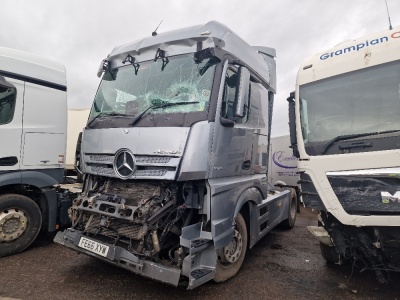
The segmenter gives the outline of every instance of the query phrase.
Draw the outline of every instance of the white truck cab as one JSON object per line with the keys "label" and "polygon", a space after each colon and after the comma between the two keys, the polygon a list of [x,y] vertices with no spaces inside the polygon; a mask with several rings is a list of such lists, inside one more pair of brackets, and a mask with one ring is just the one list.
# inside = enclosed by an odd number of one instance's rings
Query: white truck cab
{"label": "white truck cab", "polygon": [[344,42],[331,49],[307,58],[300,66],[297,78],[295,93],[288,98],[292,149],[299,159],[298,164],[301,179],[302,197],[305,205],[320,210],[319,227],[309,227],[310,231],[321,241],[321,251],[327,261],[338,263],[343,259],[359,260],[375,271],[379,280],[384,281],[383,271],[399,270],[400,234],[400,122],[400,27]]}
{"label": "white truck cab", "polygon": [[[66,203],[62,204],[57,197],[54,185],[62,182],[64,173],[64,160],[66,143],[67,110],[66,75],[64,66],[58,63],[33,54],[17,50],[0,47],[0,199],[0,257],[20,252],[30,245],[42,228],[48,231],[55,231],[57,226],[61,225],[60,220],[67,224]],[[64,208],[64,217],[60,214]]]}

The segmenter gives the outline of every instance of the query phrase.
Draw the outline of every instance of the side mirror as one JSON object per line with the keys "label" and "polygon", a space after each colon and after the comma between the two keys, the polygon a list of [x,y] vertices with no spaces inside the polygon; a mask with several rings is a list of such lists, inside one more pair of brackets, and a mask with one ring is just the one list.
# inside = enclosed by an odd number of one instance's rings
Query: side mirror
{"label": "side mirror", "polygon": [[290,142],[291,146],[289,147],[293,149],[293,154],[296,158],[300,157],[297,146],[296,126],[295,109],[295,93],[293,92],[289,94],[291,95],[287,98],[287,100],[289,104],[289,122]]}
{"label": "side mirror", "polygon": [[100,78],[104,71],[106,71],[109,67],[109,61],[107,59],[103,59],[101,63],[97,73],[97,76]]}
{"label": "side mirror", "polygon": [[239,89],[236,95],[235,103],[236,102],[237,103],[235,113],[235,117],[243,117],[244,115],[244,107],[248,100],[249,92],[250,77],[250,73],[248,69],[242,66],[241,66],[238,71]]}

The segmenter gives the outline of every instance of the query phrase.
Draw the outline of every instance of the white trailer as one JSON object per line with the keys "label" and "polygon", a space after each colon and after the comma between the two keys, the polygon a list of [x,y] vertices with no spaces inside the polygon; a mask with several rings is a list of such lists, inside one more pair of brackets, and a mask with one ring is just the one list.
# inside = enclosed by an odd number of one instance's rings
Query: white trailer
{"label": "white trailer", "polygon": [[290,147],[290,137],[291,136],[287,135],[282,136],[272,137],[270,143],[270,150],[269,169],[268,176],[270,184],[274,185],[278,183],[293,186],[297,186],[299,178],[297,167],[297,162],[298,158],[294,157],[292,149]]}
{"label": "white trailer", "polygon": [[66,76],[64,66],[58,63],[26,52],[0,47],[0,139],[1,143],[0,152],[0,257],[20,252],[27,248],[34,240],[41,229],[48,232],[52,232],[69,223],[67,210],[71,203],[67,196],[68,192],[60,194],[55,186],[63,181],[66,140],[67,116]]}

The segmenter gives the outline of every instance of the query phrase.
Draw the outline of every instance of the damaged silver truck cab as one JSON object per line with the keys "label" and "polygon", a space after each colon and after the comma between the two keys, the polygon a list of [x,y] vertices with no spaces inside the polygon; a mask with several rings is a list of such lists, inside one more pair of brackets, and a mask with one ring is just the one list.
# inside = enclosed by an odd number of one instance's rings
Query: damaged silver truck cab
{"label": "damaged silver truck cab", "polygon": [[247,250],[275,226],[282,223],[289,228],[294,226],[298,204],[295,192],[289,189],[272,189],[267,183],[268,152],[273,99],[276,88],[275,51],[270,48],[250,46],[225,26],[216,22],[210,22],[205,25],[192,27],[154,36],[115,48],[99,69],[99,75],[103,75],[82,140],[81,167],[85,175],[82,194],[75,200],[70,210],[72,227],[56,235],[55,242],[103,260],[141,275],[173,285],[186,284],[191,289],[212,279],[219,282],[229,279],[239,271]]}

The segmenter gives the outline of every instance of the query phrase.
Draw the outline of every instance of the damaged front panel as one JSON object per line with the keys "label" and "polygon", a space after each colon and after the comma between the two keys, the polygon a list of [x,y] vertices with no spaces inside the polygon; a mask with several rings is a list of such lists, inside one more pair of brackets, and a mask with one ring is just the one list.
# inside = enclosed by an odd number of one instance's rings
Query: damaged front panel
{"label": "damaged front panel", "polygon": [[372,175],[368,176],[328,176],[328,179],[342,207],[348,214],[355,215],[400,215],[400,201],[392,196],[396,194],[400,189],[400,178],[394,177],[389,175],[386,177]]}
{"label": "damaged front panel", "polygon": [[[204,184],[179,185],[172,181],[145,181],[129,180],[123,181],[115,179],[88,175],[84,192],[74,202],[70,210],[70,215],[73,225],[66,233],[60,233],[56,241],[66,246],[89,254],[93,253],[110,259],[137,273],[148,276],[147,272],[150,265],[153,273],[162,272],[173,275],[172,278],[161,276],[152,277],[174,285],[178,284],[176,274],[181,274],[180,270],[184,263],[189,265],[191,271],[187,275],[190,280],[193,276],[196,280],[213,272],[215,265],[215,251],[198,253],[208,247],[212,248],[212,239],[209,232],[202,232],[200,223],[202,219],[200,214],[206,192]],[[196,283],[192,282],[193,287],[199,284],[203,279]],[[204,267],[204,261],[208,262]],[[207,280],[212,279],[209,275]]]}

